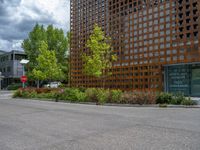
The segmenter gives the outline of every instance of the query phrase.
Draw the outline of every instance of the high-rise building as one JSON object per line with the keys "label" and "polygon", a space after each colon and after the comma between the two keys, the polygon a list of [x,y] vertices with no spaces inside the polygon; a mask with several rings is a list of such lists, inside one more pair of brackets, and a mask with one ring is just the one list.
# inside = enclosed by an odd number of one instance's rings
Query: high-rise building
{"label": "high-rise building", "polygon": [[82,73],[82,67],[83,63],[81,57],[82,53],[88,52],[86,46],[86,42],[92,32],[95,23],[102,27],[106,34],[112,37],[112,45],[114,52],[118,55],[118,60],[113,63],[112,74],[106,81],[106,88],[118,88],[124,90],[156,90],[172,92],[180,91],[187,95],[200,96],[200,16],[200,0],[71,0],[71,33],[72,33],[70,57],[71,57],[71,86],[88,87],[101,87],[101,80],[86,76]]}

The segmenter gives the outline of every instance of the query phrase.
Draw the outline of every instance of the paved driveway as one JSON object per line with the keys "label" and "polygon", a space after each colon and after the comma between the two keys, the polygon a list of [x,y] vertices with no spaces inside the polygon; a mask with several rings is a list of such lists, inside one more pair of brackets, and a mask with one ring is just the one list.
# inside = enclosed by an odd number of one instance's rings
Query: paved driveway
{"label": "paved driveway", "polygon": [[51,102],[45,102],[26,100],[14,100],[10,98],[10,94],[0,92],[0,150],[200,150],[200,109],[196,109],[152,108],[113,107],[72,104],[57,103]]}

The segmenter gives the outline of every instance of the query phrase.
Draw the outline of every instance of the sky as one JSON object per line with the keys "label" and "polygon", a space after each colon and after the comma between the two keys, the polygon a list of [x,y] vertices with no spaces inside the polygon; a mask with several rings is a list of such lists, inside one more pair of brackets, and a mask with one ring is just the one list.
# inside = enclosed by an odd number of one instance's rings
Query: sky
{"label": "sky", "polygon": [[10,51],[13,50],[22,50],[21,45],[22,41],[28,37],[28,34],[32,29],[36,23],[42,24],[46,26],[50,24],[52,24],[56,27],[58,28],[62,28],[65,32],[69,31],[69,29],[70,23],[69,25],[70,17],[70,0],[0,0],[0,50]]}

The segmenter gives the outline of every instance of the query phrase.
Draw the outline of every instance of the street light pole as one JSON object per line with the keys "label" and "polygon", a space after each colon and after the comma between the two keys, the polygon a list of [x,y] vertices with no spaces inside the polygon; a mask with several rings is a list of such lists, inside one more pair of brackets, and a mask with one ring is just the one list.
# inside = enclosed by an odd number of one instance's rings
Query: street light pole
{"label": "street light pole", "polygon": [[[29,64],[29,60],[23,59],[20,61],[21,66],[22,64],[23,74],[22,72],[23,76],[25,76],[25,66],[28,62]],[[24,84],[22,84],[24,89],[25,87],[25,82],[21,82]]]}
{"label": "street light pole", "polygon": [[[24,77],[25,73],[25,68],[23,63],[22,66],[23,72],[22,74]],[[25,88],[25,84],[26,83],[22,82],[22,87]]]}

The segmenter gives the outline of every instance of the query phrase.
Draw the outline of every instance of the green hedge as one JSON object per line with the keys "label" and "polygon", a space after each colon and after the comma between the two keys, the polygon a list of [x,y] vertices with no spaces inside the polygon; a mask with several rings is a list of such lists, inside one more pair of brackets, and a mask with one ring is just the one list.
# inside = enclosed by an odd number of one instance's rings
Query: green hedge
{"label": "green hedge", "polygon": [[196,105],[197,103],[189,98],[186,98],[183,93],[175,93],[177,94],[166,93],[162,92],[164,93],[160,93],[157,97],[156,103],[159,104],[166,104],[181,105]]}
{"label": "green hedge", "polygon": [[12,84],[11,84],[7,86],[7,90],[16,90],[22,87],[22,83],[14,83]]}
{"label": "green hedge", "polygon": [[158,93],[148,91],[124,92],[120,90],[110,90],[98,88],[87,88],[89,89],[81,88],[64,88],[57,89],[43,88],[39,89],[33,88],[26,88],[24,89],[20,89],[15,92],[13,96],[13,97],[34,98],[45,99],[49,99],[57,101],[61,100],[73,102],[93,102],[97,104],[101,105],[105,103],[109,103],[130,104],[162,104],[187,105],[195,105],[196,103],[190,99],[186,98],[183,94],[179,93],[178,94],[162,93],[156,94]]}
{"label": "green hedge", "polygon": [[110,90],[91,88],[86,89],[80,88],[75,88],[55,89],[45,88],[37,89],[31,88],[27,88],[25,89],[20,89],[15,92],[13,96],[14,98],[19,97],[28,98],[32,98],[51,99],[55,99],[56,101],[61,100],[69,101],[74,102],[94,102],[98,104],[103,104],[109,102],[116,103],[120,103],[120,102],[122,95],[122,91],[120,90]]}

